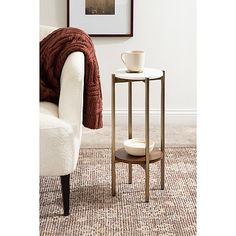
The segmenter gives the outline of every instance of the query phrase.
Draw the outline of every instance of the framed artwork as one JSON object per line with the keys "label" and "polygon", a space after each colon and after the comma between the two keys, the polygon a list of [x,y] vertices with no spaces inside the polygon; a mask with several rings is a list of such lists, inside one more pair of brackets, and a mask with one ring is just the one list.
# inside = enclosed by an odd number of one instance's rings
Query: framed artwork
{"label": "framed artwork", "polygon": [[133,0],[67,0],[67,26],[79,28],[83,30],[91,36],[102,37],[106,36],[115,37],[133,37],[133,11],[134,5]]}

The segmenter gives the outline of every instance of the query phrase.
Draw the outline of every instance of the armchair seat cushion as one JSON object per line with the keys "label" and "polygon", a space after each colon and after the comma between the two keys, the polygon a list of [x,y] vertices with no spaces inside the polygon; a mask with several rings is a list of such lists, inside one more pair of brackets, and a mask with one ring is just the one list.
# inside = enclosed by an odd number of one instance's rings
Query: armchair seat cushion
{"label": "armchair seat cushion", "polygon": [[76,166],[75,149],[75,139],[73,129],[71,125],[58,117],[58,106],[52,103],[48,102],[40,102],[40,164],[40,175],[48,176],[52,176],[65,175],[69,174],[74,170]]}

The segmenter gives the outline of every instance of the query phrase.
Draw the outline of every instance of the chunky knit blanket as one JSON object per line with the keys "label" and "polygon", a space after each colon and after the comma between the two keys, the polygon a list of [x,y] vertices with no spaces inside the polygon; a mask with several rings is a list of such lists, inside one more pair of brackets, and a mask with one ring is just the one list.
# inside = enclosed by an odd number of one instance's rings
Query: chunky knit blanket
{"label": "chunky knit blanket", "polygon": [[83,125],[88,128],[95,129],[102,128],[103,124],[102,119],[102,96],[98,63],[96,57],[94,47],[91,38],[86,33],[79,29],[70,27],[68,28],[61,28],[54,31],[40,42],[40,101],[49,101],[58,104],[60,92],[60,78],[63,66],[68,56],[75,51],[79,51],[84,53],[85,59],[84,93],[83,102]]}

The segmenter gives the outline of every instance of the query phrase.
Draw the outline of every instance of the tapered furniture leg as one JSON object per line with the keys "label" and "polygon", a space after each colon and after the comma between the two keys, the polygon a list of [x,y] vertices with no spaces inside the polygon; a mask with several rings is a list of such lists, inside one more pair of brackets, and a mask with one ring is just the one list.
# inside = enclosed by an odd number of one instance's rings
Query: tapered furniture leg
{"label": "tapered furniture leg", "polygon": [[161,189],[164,190],[165,182],[165,71],[163,71],[163,76],[161,80],[161,150],[163,153],[163,159],[161,161]]}
{"label": "tapered furniture leg", "polygon": [[69,175],[61,176],[60,175],[61,182],[62,192],[63,206],[64,212],[64,216],[68,216],[69,214],[69,206],[70,190],[70,173]]}
{"label": "tapered furniture leg", "polygon": [[112,100],[111,104],[112,108],[112,158],[111,162],[112,186],[112,196],[115,196],[116,194],[116,180],[115,163],[115,76],[113,73],[112,78]]}
{"label": "tapered furniture leg", "polygon": [[129,173],[128,171],[129,177],[128,178],[129,184],[132,184],[132,164],[128,164],[129,166]]}
{"label": "tapered furniture leg", "polygon": [[[132,139],[132,82],[129,81],[128,84],[128,138],[131,139]],[[128,177],[129,184],[132,184],[132,164],[128,164],[129,166],[129,179]]]}
{"label": "tapered furniture leg", "polygon": [[145,154],[146,158],[145,165],[145,201],[148,202],[149,202],[149,78],[146,78],[145,81]]}

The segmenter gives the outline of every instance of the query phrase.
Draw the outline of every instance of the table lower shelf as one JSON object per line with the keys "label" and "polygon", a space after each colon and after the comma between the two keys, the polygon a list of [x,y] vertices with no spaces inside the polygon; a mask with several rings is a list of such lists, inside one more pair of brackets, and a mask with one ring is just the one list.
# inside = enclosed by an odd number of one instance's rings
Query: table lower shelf
{"label": "table lower shelf", "polygon": [[[145,156],[143,156],[139,157],[130,155],[126,152],[124,148],[120,148],[122,149],[118,149],[115,153],[115,158],[116,162],[122,162],[132,164],[138,164],[143,165],[146,163]],[[158,148],[154,148],[154,149],[149,155],[149,162],[152,163],[159,161],[163,158],[163,152]]]}

